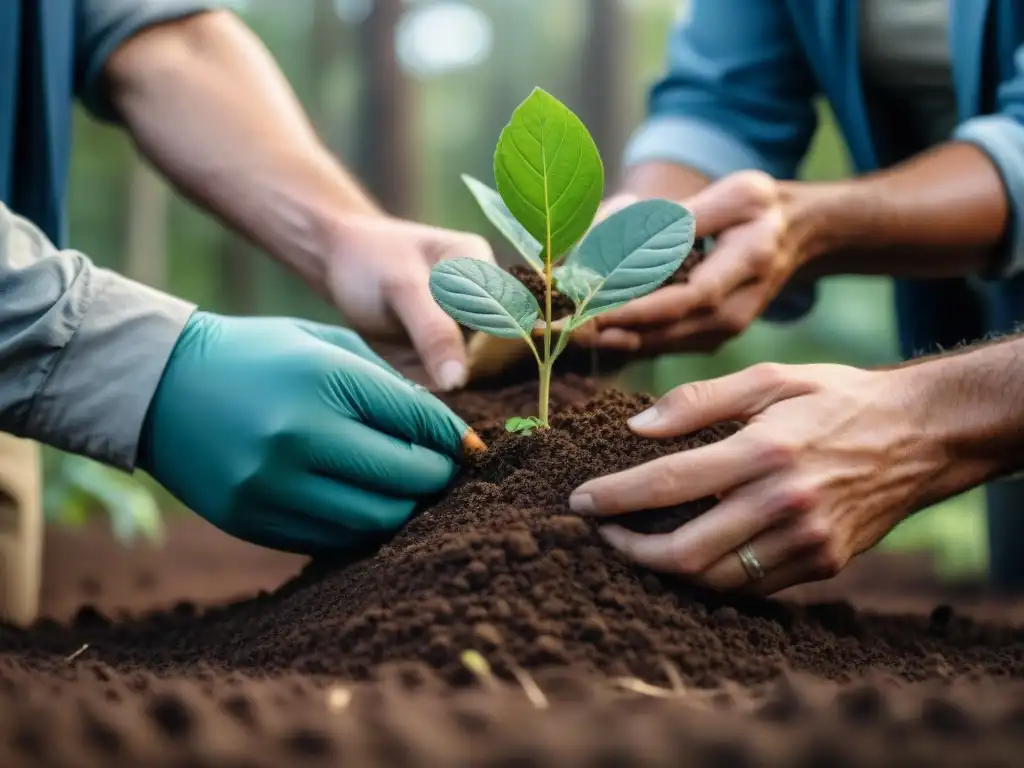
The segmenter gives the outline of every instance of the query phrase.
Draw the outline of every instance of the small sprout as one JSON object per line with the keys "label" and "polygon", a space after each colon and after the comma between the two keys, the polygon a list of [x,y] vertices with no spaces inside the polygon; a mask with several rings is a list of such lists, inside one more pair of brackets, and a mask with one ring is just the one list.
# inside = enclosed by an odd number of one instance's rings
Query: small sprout
{"label": "small sprout", "polygon": [[[576,115],[551,95],[537,87],[517,109],[500,135],[494,157],[495,190],[469,176],[462,177],[488,219],[512,244],[528,264],[542,276],[545,286],[543,307],[521,282],[495,265],[468,258],[445,259],[431,270],[430,287],[435,300],[453,319],[474,330],[502,338],[521,338],[533,353],[539,369],[539,397],[537,423],[527,429],[548,427],[550,380],[554,362],[564,350],[572,334],[592,318],[654,291],[677,271],[695,243],[695,221],[688,209],[667,200],[649,199],[625,207],[593,227],[604,192],[604,167],[593,138]],[[552,292],[555,288],[574,302],[575,312],[556,328],[552,314]],[[535,327],[543,326],[543,343],[539,349],[532,337]]]}
{"label": "small sprout", "polygon": [[532,416],[528,417],[511,417],[505,423],[505,430],[511,433],[519,433],[525,436],[529,436],[537,428],[542,426],[542,421],[537,417]]}
{"label": "small sprout", "polygon": [[462,653],[460,658],[463,664],[477,679],[483,686],[493,690],[498,687],[498,682],[485,658],[478,652],[474,650],[467,650]]}

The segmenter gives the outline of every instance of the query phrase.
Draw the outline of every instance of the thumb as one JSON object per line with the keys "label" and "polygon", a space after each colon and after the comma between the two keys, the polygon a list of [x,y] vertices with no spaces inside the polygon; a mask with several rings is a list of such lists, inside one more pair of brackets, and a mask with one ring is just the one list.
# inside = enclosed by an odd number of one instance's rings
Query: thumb
{"label": "thumb", "polygon": [[629,426],[635,432],[646,437],[663,438],[687,434],[717,423],[734,420],[747,421],[777,402],[810,392],[813,386],[800,372],[800,367],[774,364],[759,364],[739,372],[715,379],[684,384],[670,391],[647,410],[630,419]]}
{"label": "thumb", "polygon": [[757,216],[771,201],[775,194],[775,182],[771,177],[760,172],[746,171],[729,175],[705,188],[681,203],[694,215],[697,237],[714,236],[730,228],[746,222]]}

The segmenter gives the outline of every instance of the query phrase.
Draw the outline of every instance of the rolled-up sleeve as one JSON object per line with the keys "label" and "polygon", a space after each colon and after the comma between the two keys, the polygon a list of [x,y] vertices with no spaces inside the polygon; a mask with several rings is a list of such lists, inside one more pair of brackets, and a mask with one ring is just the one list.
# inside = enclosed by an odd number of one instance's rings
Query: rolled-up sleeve
{"label": "rolled-up sleeve", "polygon": [[[630,139],[624,158],[627,168],[649,162],[674,162],[716,179],[740,170],[761,170],[780,180],[794,178],[818,126],[814,101],[819,89],[792,24],[786,4],[772,0],[691,0],[685,16],[677,25],[670,39],[667,74],[654,86],[649,96],[648,117]],[[765,319],[777,322],[795,321],[807,314],[816,303],[816,284],[787,285],[763,313]]]}
{"label": "rolled-up sleeve", "polygon": [[1024,228],[1022,220],[1024,213],[1024,45],[1016,50],[1014,57],[1016,76],[1002,83],[997,92],[998,112],[969,119],[960,124],[954,132],[954,140],[973,144],[986,153],[999,171],[1009,200],[1010,222],[1003,252],[999,261],[998,277],[1009,278],[1024,273]]}
{"label": "rolled-up sleeve", "polygon": [[681,163],[714,179],[744,169],[760,169],[777,178],[793,178],[818,125],[813,101],[818,89],[784,3],[764,0],[692,0],[684,18],[679,21],[670,40],[667,72],[650,92],[648,117],[631,139],[626,152],[626,165],[633,166],[653,160]]}
{"label": "rolled-up sleeve", "polygon": [[228,0],[77,0],[76,29],[75,82],[76,95],[94,116],[109,122],[117,121],[116,115],[107,99],[103,79],[103,69],[110,55],[130,37],[150,26],[183,18],[202,12],[233,6]]}
{"label": "rolled-up sleeve", "polygon": [[141,426],[171,351],[195,306],[99,268],[80,252],[57,250],[36,227],[0,204],[0,431],[29,438],[128,470],[134,469]]}

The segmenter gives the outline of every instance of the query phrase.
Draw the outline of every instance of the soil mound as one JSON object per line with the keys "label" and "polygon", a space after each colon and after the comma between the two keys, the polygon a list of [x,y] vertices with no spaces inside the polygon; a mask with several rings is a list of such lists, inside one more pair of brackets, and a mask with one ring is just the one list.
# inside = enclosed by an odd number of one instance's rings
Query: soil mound
{"label": "soil mound", "polygon": [[[446,682],[460,685],[472,681],[460,658],[466,649],[481,651],[498,674],[511,678],[516,667],[532,671],[568,665],[583,673],[635,677],[664,684],[668,665],[690,685],[712,688],[728,680],[750,685],[772,680],[788,668],[839,681],[875,668],[912,680],[971,676],[1024,677],[1024,631],[974,622],[944,606],[929,617],[872,616],[841,602],[802,606],[783,602],[714,596],[630,565],[604,545],[591,525],[566,508],[570,489],[593,476],[717,440],[736,428],[728,424],[665,443],[639,439],[628,431],[624,420],[650,404],[650,398],[607,392],[563,410],[552,419],[552,429],[524,437],[487,427],[492,449],[465,472],[449,495],[414,518],[395,538],[371,557],[347,563],[317,562],[276,592],[197,617],[187,606],[143,620],[112,625],[95,610],[82,610],[72,631],[46,624],[27,634],[3,630],[0,648],[22,651],[29,663],[61,671],[63,656],[88,643],[91,657],[117,668],[186,675],[210,666],[263,674],[294,672],[356,680],[373,679],[384,663],[421,663],[433,668]],[[702,513],[715,502],[706,499],[666,513],[680,519]],[[505,416],[514,397],[490,400]],[[560,390],[567,400],[574,388]]]}

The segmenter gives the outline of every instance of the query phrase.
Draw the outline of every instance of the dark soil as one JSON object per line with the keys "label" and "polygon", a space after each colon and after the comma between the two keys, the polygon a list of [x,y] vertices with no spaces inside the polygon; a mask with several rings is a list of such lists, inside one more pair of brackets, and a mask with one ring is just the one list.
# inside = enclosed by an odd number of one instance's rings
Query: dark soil
{"label": "dark soil", "polygon": [[[1024,628],[980,621],[954,605],[932,609],[944,593],[918,594],[918,609],[908,615],[872,614],[835,595],[820,604],[725,598],[635,568],[605,547],[590,523],[570,513],[566,504],[570,490],[588,478],[723,438],[737,427],[730,424],[670,442],[642,441],[623,424],[651,399],[596,390],[587,379],[567,377],[554,386],[552,429],[524,437],[503,432],[500,420],[533,404],[533,387],[455,395],[449,401],[489,439],[490,451],[470,465],[449,494],[419,514],[374,556],[357,562],[316,562],[278,589],[204,612],[190,602],[146,617],[109,619],[129,602],[124,581],[148,559],[143,553],[77,556],[82,566],[51,568],[95,606],[80,609],[71,624],[44,621],[28,632],[0,628],[0,765],[164,765],[215,766],[310,765],[677,765],[682,754],[694,765],[1015,765],[1024,741],[1019,681],[1024,679]],[[255,575],[254,589],[294,572],[298,561],[232,543],[222,559],[193,556],[222,534],[182,542],[179,558],[150,558],[147,583],[156,604],[173,605],[174,586],[195,593],[205,577],[213,596],[227,564]],[[638,679],[667,690],[682,683],[675,698],[625,693],[613,682],[618,676]],[[702,513],[715,502],[706,500],[648,516],[648,527]],[[465,650],[479,650],[502,683],[477,679],[461,662]],[[517,679],[526,671],[541,686],[553,709],[535,710]],[[1002,616],[1024,616],[1019,607],[1003,604]],[[882,591],[898,591],[898,583],[879,576]]]}
{"label": "dark soil", "polygon": [[[546,301],[545,290],[545,281],[539,273],[528,265],[516,264],[507,270],[522,283],[534,296],[543,310]],[[571,299],[554,289],[552,289],[552,319],[556,320],[570,315],[574,312],[575,306]]]}

